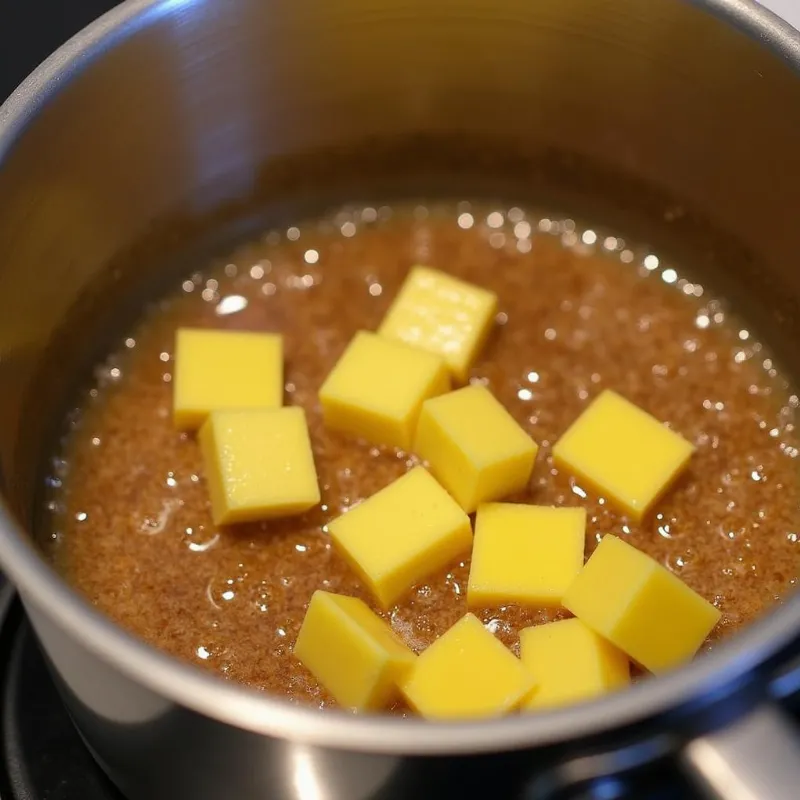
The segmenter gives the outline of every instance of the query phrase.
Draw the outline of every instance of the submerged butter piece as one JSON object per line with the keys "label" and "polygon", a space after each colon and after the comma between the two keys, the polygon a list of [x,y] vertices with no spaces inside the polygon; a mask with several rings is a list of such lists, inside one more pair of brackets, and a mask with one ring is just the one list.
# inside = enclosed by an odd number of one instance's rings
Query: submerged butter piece
{"label": "submerged butter piece", "polygon": [[398,682],[406,676],[414,663],[416,656],[399,638],[385,621],[372,612],[364,602],[356,598],[316,590],[311,599],[293,651],[296,656],[341,706],[353,710],[378,710],[387,706],[398,693]]}
{"label": "submerged butter piece", "polygon": [[414,451],[428,462],[432,473],[469,514],[481,503],[498,499],[522,490],[527,486],[539,447],[484,385],[474,385],[427,400],[422,406],[414,442]]}
{"label": "submerged butter piece", "polygon": [[443,360],[437,356],[378,336],[370,332],[362,331],[357,333],[319,390],[325,424],[330,428],[361,437],[371,442],[410,449],[420,407],[425,399],[449,390],[449,377]]}
{"label": "submerged butter piece", "polygon": [[557,606],[583,566],[586,512],[581,508],[561,508],[503,503],[490,503],[478,507],[467,595],[470,607],[497,606],[511,603],[540,606]]}
{"label": "submerged butter piece", "polygon": [[691,659],[720,618],[720,612],[673,574],[650,557],[613,535],[606,534],[564,597],[564,606],[577,617],[652,672],[662,672]]}
{"label": "submerged butter piece", "polygon": [[571,471],[597,491],[608,496],[618,506],[636,520],[641,519],[687,464],[695,448],[678,434],[670,430],[644,411],[612,391],[606,390],[599,395],[563,435],[552,450],[556,465]]}
{"label": "submerged butter piece", "polygon": [[301,513],[319,502],[320,494],[304,410],[295,406],[277,409],[253,409],[216,411],[211,413],[198,434],[204,460],[213,516],[215,524],[230,524]]}
{"label": "submerged butter piece", "polygon": [[462,381],[466,380],[471,366],[490,331],[497,304],[497,298],[495,294],[428,267],[416,266],[411,270],[378,330],[381,335],[427,350],[444,358],[454,376]]}
{"label": "submerged butter piece", "polygon": [[281,337],[275,334],[183,328],[177,331],[176,338],[174,379],[174,421],[177,428],[188,431],[198,429],[211,411],[230,408],[281,407],[283,398],[283,358]]}
{"label": "submerged butter piece", "polygon": [[328,528],[335,547],[376,597],[382,607],[387,609],[417,582],[445,566],[457,556],[468,551],[472,543],[469,518],[425,469],[417,467],[330,523]]}
{"label": "submerged butter piece", "polygon": [[523,706],[528,709],[538,709],[566,705],[594,698],[608,692],[621,688],[630,682],[629,661],[625,654],[577,619],[567,619],[524,629],[520,632],[520,659],[536,681],[536,687]]}
{"label": "submerged butter piece", "polygon": [[420,714],[431,719],[473,718],[499,716],[518,707],[534,687],[534,679],[518,659],[471,614],[467,614],[423,652],[417,659],[412,670],[400,685],[401,691],[411,706]]}

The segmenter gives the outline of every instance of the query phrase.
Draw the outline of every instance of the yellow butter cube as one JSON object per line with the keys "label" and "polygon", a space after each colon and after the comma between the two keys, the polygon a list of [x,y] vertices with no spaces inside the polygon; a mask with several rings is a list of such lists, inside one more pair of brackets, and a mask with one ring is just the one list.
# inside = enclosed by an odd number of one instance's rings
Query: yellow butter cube
{"label": "yellow butter cube", "polygon": [[199,441],[205,465],[207,481],[215,525],[230,524],[301,513],[320,502],[320,494],[304,410],[295,406],[277,409],[249,409],[212,412],[199,432]]}
{"label": "yellow butter cube", "polygon": [[524,629],[520,632],[520,655],[522,663],[530,672],[536,683],[536,687],[523,706],[529,709],[539,709],[565,705],[591,699],[626,686],[630,681],[628,657],[578,619],[568,619]]}
{"label": "yellow butter cube", "polygon": [[178,329],[176,337],[174,380],[173,418],[177,429],[189,431],[198,429],[212,410],[238,408],[266,408],[281,407],[283,398],[283,357],[281,336],[273,334],[195,329]]}
{"label": "yellow butter cube", "polygon": [[518,659],[471,614],[467,614],[418,657],[412,670],[400,685],[401,691],[411,706],[420,714],[430,719],[449,719],[491,717],[501,715],[517,708],[534,687],[534,679]]}
{"label": "yellow butter cube", "polygon": [[330,523],[328,527],[334,545],[386,610],[414,584],[445,566],[457,556],[468,551],[472,544],[472,538],[469,518],[447,493],[424,468],[417,467]]}
{"label": "yellow butter cube", "polygon": [[670,430],[644,411],[612,391],[606,390],[595,399],[554,446],[553,453],[556,465],[572,471],[596,491],[607,496],[634,519],[641,519],[687,464],[694,450],[692,445],[678,434]]}
{"label": "yellow butter cube", "polygon": [[471,366],[490,332],[497,305],[497,298],[495,294],[428,267],[418,266],[412,269],[379,328],[379,333],[383,336],[410,344],[441,356],[445,359],[453,375],[461,381],[466,381]]}
{"label": "yellow butter cube", "polygon": [[427,400],[422,407],[415,437],[414,451],[428,462],[432,473],[469,514],[480,504],[518,492],[527,487],[538,449],[537,445],[485,386],[474,385]]}
{"label": "yellow butter cube", "polygon": [[718,610],[655,560],[613,535],[606,534],[564,597],[564,606],[586,624],[652,672],[662,672],[692,658],[721,616]]}
{"label": "yellow butter cube", "polygon": [[358,332],[320,389],[320,397],[325,424],[330,428],[361,437],[371,442],[410,449],[419,412],[424,399],[449,390],[449,377],[443,360],[435,355],[363,331]]}
{"label": "yellow butter cube", "polygon": [[312,597],[293,651],[296,656],[340,705],[355,711],[380,709],[386,707],[398,693],[398,683],[408,674],[417,657],[400,639],[385,621],[372,612],[364,602],[356,598],[316,590]]}
{"label": "yellow butter cube", "polygon": [[479,507],[476,517],[475,534],[467,593],[468,604],[472,607],[498,606],[510,603],[550,607],[560,605],[565,593],[583,567],[584,556],[586,511],[581,508],[561,508],[503,503],[489,503]]}

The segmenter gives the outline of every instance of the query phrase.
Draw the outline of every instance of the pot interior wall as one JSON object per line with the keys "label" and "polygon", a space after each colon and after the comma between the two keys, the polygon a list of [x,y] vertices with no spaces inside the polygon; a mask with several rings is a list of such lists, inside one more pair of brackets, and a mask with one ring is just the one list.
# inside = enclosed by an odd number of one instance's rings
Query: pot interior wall
{"label": "pot interior wall", "polygon": [[343,199],[377,200],[401,195],[460,194],[495,196],[562,210],[652,243],[704,274],[723,295],[747,297],[757,327],[789,369],[800,333],[795,322],[800,283],[794,236],[800,174],[800,83],[789,67],[746,36],[688,4],[671,0],[544,0],[540,2],[475,0],[349,0],[328,6],[295,0],[234,0],[225,4],[162,2],[68,67],[69,79],[41,90],[46,100],[17,141],[11,141],[0,174],[0,459],[12,506],[28,519],[42,458],[70,392],[109,334],[153,291],[199,251],[213,252],[263,219],[308,213]]}

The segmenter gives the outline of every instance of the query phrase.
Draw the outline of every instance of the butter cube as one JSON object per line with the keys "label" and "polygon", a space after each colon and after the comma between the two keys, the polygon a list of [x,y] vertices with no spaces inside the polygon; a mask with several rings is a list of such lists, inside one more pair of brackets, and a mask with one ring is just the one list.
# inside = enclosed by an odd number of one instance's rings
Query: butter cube
{"label": "butter cube", "polygon": [[534,686],[534,680],[518,659],[471,614],[466,614],[418,657],[412,670],[400,685],[401,691],[410,705],[420,714],[431,719],[456,719],[498,716],[518,708]]}
{"label": "butter cube", "polygon": [[425,399],[449,390],[449,377],[443,360],[434,355],[362,330],[358,332],[320,389],[320,397],[325,424],[332,429],[342,431],[375,443],[410,449],[420,407]]}
{"label": "butter cube", "polygon": [[417,467],[330,523],[328,527],[334,545],[363,582],[368,586],[383,608],[387,609],[416,583],[445,566],[459,555],[468,551],[473,543],[469,518],[425,469]]}
{"label": "butter cube", "polygon": [[606,534],[564,597],[564,606],[586,624],[652,672],[659,673],[676,666],[692,657],[719,620],[720,612],[655,560],[613,535]]}
{"label": "butter cube", "polygon": [[364,602],[356,598],[316,590],[312,597],[294,648],[294,654],[341,706],[355,711],[380,709],[386,707],[398,693],[398,682],[405,677],[413,666],[416,656],[400,639],[385,621],[372,612]]}
{"label": "butter cube", "polygon": [[183,328],[178,330],[176,336],[173,409],[174,423],[179,430],[190,431],[198,429],[211,411],[236,408],[272,408],[281,406],[283,398],[283,357],[281,336],[273,334]]}
{"label": "butter cube", "polygon": [[538,446],[485,386],[475,385],[430,399],[423,404],[415,437],[414,451],[428,462],[432,473],[469,514],[482,503],[498,499],[526,488],[533,468]]}
{"label": "butter cube", "polygon": [[596,491],[607,496],[635,520],[640,520],[665,491],[688,462],[694,450],[693,446],[679,435],[665,427],[654,418],[613,391],[607,390],[599,395],[563,435],[552,450],[556,465],[572,471]]}
{"label": "butter cube", "polygon": [[628,657],[576,618],[526,628],[520,632],[520,654],[522,663],[530,672],[537,684],[536,688],[523,705],[528,709],[539,709],[566,705],[594,698],[628,685],[630,681]]}
{"label": "butter cube", "polygon": [[526,605],[551,607],[560,605],[564,595],[583,567],[584,556],[586,511],[581,508],[561,508],[505,503],[491,503],[480,506],[477,513],[473,551],[467,593],[468,604],[472,607],[498,606],[511,603]]}
{"label": "butter cube", "polygon": [[320,502],[320,493],[304,411],[297,406],[277,409],[253,409],[213,411],[199,432],[199,441],[204,461],[214,523],[218,525],[231,524],[301,513]]}
{"label": "butter cube", "polygon": [[379,332],[382,336],[404,342],[443,357],[456,378],[465,382],[472,365],[490,332],[497,305],[497,298],[495,294],[428,267],[416,266],[410,272],[379,328]]}

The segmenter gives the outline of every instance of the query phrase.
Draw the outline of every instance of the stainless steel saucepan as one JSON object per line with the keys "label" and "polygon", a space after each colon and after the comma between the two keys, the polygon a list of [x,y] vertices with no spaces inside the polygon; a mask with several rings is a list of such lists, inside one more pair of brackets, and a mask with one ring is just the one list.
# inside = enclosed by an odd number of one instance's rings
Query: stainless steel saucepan
{"label": "stainless steel saucepan", "polygon": [[681,670],[597,702],[555,712],[479,723],[447,724],[314,712],[239,688],[157,652],[99,615],[49,568],[33,541],[40,468],[68,390],[98,346],[97,330],[110,329],[166,274],[173,275],[189,246],[214,248],[214,231],[232,237],[253,214],[297,214],[310,203],[452,190],[542,201],[657,243],[706,270],[722,291],[744,302],[790,372],[800,366],[800,38],[785,24],[749,0],[271,0],[129,0],[68,43],[36,71],[0,111],[0,456],[5,502],[0,513],[0,563],[18,588],[77,726],[102,766],[130,800],[289,798],[312,800],[468,795],[477,785],[502,797],[545,797],[573,791],[588,797],[618,797],[629,780],[643,797],[667,770],[679,769],[709,796],[766,800],[797,797],[800,790],[800,751],[787,711],[800,679],[800,596],[793,597],[735,639]]}

